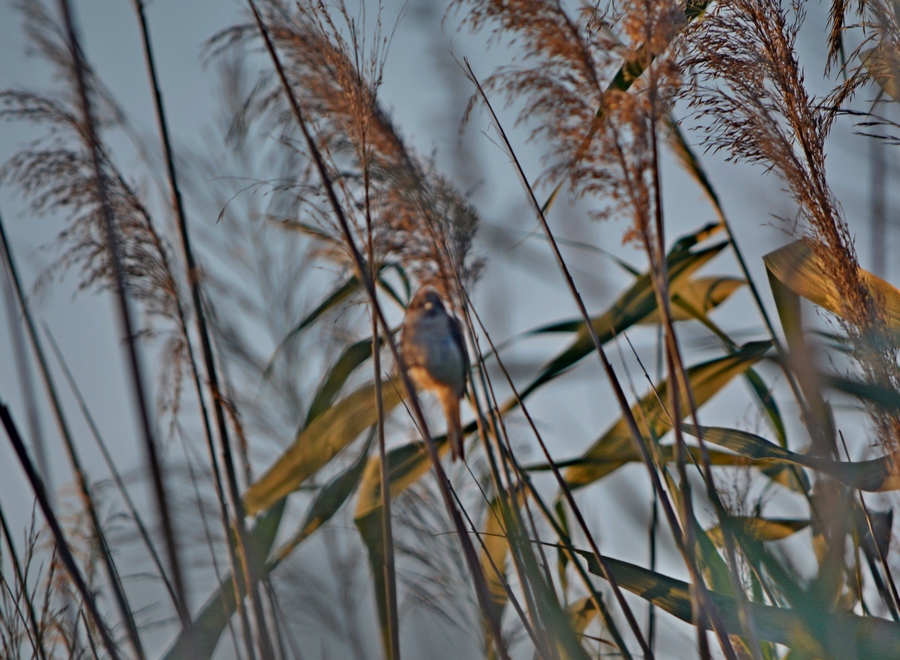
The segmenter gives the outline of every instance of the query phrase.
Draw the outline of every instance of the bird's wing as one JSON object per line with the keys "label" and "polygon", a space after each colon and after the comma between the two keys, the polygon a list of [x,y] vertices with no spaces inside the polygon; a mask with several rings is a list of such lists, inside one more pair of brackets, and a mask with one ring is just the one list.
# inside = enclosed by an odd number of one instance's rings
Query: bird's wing
{"label": "bird's wing", "polygon": [[459,347],[463,360],[464,367],[462,385],[460,389],[460,396],[464,395],[466,379],[468,376],[470,365],[465,338],[460,320],[450,315],[449,320],[450,332],[455,344]]}

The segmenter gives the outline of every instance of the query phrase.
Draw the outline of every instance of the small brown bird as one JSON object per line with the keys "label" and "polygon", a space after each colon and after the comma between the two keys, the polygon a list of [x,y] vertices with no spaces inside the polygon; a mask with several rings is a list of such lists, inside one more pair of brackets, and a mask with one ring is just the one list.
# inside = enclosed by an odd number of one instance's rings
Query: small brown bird
{"label": "small brown bird", "polygon": [[460,399],[464,395],[469,367],[468,355],[460,321],[448,313],[441,298],[436,289],[427,285],[417,292],[408,307],[401,340],[401,353],[409,374],[418,389],[434,392],[443,407],[447,423],[447,432],[453,460],[464,457],[460,412]]}

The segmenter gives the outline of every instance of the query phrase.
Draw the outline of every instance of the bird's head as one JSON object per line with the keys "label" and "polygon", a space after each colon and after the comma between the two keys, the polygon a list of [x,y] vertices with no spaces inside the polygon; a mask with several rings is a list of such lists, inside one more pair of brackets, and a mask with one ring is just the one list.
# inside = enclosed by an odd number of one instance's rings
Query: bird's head
{"label": "bird's head", "polygon": [[443,302],[439,294],[435,288],[431,286],[426,286],[419,290],[415,295],[409,304],[408,313],[413,312],[426,316],[435,316],[446,312]]}

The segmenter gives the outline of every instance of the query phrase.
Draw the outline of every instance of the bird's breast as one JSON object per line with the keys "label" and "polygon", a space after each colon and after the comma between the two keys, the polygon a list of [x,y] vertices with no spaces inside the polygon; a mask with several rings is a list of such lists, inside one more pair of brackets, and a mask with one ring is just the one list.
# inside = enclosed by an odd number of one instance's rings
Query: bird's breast
{"label": "bird's breast", "polygon": [[409,375],[420,389],[432,390],[447,386],[457,392],[463,391],[465,386],[466,367],[463,354],[455,342],[446,324],[423,324],[413,329],[407,329],[409,336],[404,339],[404,351],[407,362],[410,366]]}

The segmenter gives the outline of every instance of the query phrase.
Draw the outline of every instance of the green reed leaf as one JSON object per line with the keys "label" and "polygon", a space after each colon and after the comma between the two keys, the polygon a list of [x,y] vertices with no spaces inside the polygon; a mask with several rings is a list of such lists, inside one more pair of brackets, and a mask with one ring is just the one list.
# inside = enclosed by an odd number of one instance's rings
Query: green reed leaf
{"label": "green reed leaf", "polygon": [[[583,454],[581,465],[574,465],[566,470],[565,477],[572,488],[578,488],[593,483],[628,462],[637,453],[632,444],[633,440],[626,420],[621,418]],[[748,343],[733,354],[697,365],[687,370],[687,378],[692,390],[695,404],[700,407],[724,387],[733,377],[742,373],[765,355],[772,345],[770,341]],[[648,394],[632,407],[632,412],[646,443],[659,438],[671,429],[671,421],[663,405],[669,405],[668,381],[663,381],[656,389]],[[684,392],[680,392],[681,409],[686,416],[691,412]]]}
{"label": "green reed leaf", "polygon": [[798,465],[819,471],[846,485],[863,491],[878,492],[900,489],[900,474],[895,474],[894,466],[899,457],[890,455],[875,459],[856,462],[840,462],[809,455],[795,453],[781,447],[757,435],[745,431],[720,427],[697,427],[684,423],[683,430],[692,435],[702,434],[704,441],[725,447],[742,455],[755,460]]}
{"label": "green reed leaf", "polygon": [[[378,421],[373,382],[361,387],[321,414],[307,427],[298,434],[293,445],[284,452],[259,480],[250,486],[244,496],[248,516],[265,509],[299,487],[304,481],[317,472],[366,429]],[[383,401],[385,415],[398,405],[402,398],[397,387],[388,380],[383,385]]]}
{"label": "green reed leaf", "polygon": [[[331,406],[343,386],[356,369],[372,356],[372,341],[370,337],[347,347],[331,368],[317,391],[309,408],[305,423],[306,427],[317,417]],[[379,347],[384,343],[380,340]]]}
{"label": "green reed leaf", "polygon": [[[656,299],[650,273],[643,273],[626,292],[622,294],[608,311],[590,321],[602,344],[607,342],[646,318],[656,310]],[[583,321],[577,321],[571,328],[576,329],[576,338],[565,350],[547,364],[540,373],[520,394],[522,398],[574,366],[596,349]],[[680,288],[688,281],[691,274],[719,253],[728,244],[720,243],[711,247],[694,252],[689,247],[672,251],[667,259],[670,287],[673,295],[680,293]],[[533,331],[532,334],[559,331],[559,323]],[[510,402],[503,409],[513,408],[516,402]]]}
{"label": "green reed leaf", "polygon": [[[223,632],[236,608],[237,603],[232,573],[228,572],[188,627],[182,628],[175,640],[163,656],[163,660],[179,660],[190,657],[207,658],[212,656]],[[264,577],[269,571],[264,563],[274,543],[285,510],[285,502],[282,500],[259,517],[249,533],[249,539],[254,549],[252,556],[257,560],[257,574]]]}
{"label": "green reed leaf", "polygon": [[[749,607],[759,639],[781,644],[813,653],[817,657],[833,657],[827,652],[829,640],[840,640],[856,649],[859,657],[884,659],[895,658],[900,654],[900,625],[875,617],[868,617],[832,610],[828,604],[791,609],[751,603]],[[612,573],[619,585],[681,620],[695,625],[689,583],[623,561],[606,558]],[[712,592],[710,596],[727,630],[732,634],[741,634],[738,603],[734,597]],[[590,572],[602,577],[600,566],[590,552],[576,550],[586,561]],[[709,626],[708,619],[702,622],[705,627]]]}

